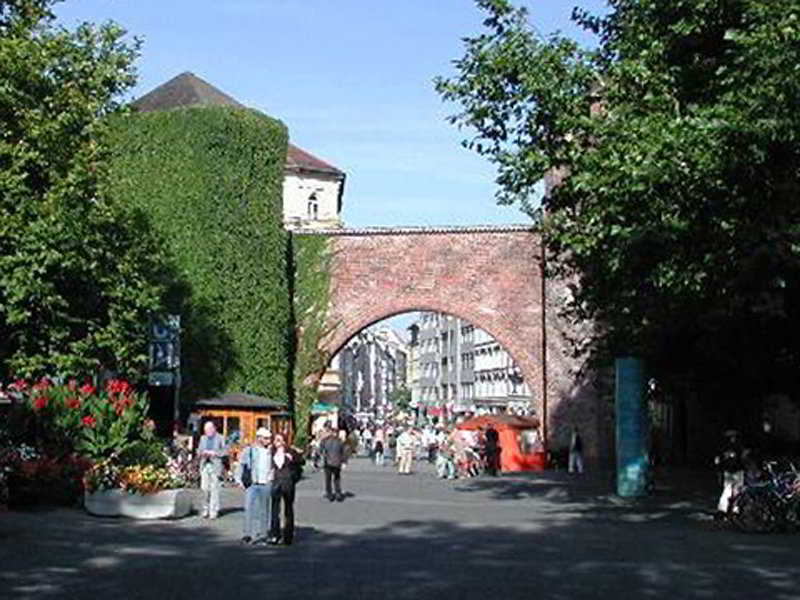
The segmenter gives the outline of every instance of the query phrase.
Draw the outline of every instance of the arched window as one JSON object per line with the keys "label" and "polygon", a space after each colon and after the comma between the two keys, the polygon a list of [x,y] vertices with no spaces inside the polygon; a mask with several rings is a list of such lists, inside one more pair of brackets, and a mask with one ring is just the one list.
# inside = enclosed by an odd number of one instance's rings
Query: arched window
{"label": "arched window", "polygon": [[318,220],[319,209],[319,205],[317,196],[316,191],[311,193],[308,199],[307,211],[308,213],[308,218],[314,220]]}

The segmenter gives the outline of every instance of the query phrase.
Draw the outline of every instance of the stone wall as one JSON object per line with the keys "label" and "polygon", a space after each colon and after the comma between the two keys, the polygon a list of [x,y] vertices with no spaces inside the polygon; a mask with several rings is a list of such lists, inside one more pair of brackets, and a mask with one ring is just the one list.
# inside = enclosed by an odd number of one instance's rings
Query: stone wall
{"label": "stone wall", "polygon": [[[538,233],[525,226],[496,227],[356,229],[321,231],[297,231],[294,235],[327,235],[331,237],[332,267],[331,300],[327,318],[331,333],[323,340],[324,349],[331,357],[353,336],[362,329],[385,318],[408,311],[427,310],[445,312],[458,316],[487,331],[510,353],[520,367],[533,395],[535,413],[541,417],[546,390],[548,437],[552,450],[567,446],[571,426],[579,425],[584,439],[588,461],[595,463],[611,463],[613,421],[609,403],[598,401],[593,375],[582,371],[583,356],[575,348],[586,332],[585,326],[577,327],[560,314],[568,287],[564,282],[547,281],[545,311],[543,315],[541,249]],[[546,372],[543,345],[546,341]]]}

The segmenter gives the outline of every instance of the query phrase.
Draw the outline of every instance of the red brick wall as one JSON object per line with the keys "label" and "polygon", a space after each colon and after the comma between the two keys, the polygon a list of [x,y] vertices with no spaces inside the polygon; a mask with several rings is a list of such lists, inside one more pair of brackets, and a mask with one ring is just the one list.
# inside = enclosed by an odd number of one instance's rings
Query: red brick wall
{"label": "red brick wall", "polygon": [[[544,387],[542,351],[542,291],[539,235],[522,227],[427,230],[345,230],[325,233],[331,236],[332,264],[332,286],[328,320],[331,333],[323,341],[324,348],[331,356],[363,328],[383,319],[403,312],[419,310],[441,311],[458,316],[487,331],[499,341],[518,363],[533,394],[536,414],[541,416]],[[598,438],[599,418],[590,384],[578,375],[578,364],[572,356],[566,330],[570,326],[557,314],[564,286],[547,284],[547,388],[548,430],[552,448],[567,443],[571,425],[580,424],[590,458],[604,453],[602,446],[608,442]]]}

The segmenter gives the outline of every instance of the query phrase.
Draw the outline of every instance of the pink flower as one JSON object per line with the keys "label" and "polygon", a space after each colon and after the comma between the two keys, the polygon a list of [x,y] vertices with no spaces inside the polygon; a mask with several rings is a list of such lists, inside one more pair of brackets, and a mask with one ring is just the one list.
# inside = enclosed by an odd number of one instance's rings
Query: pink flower
{"label": "pink flower", "polygon": [[78,383],[76,379],[72,378],[73,379],[70,379],[67,386],[69,390],[73,392],[77,390],[78,386]]}
{"label": "pink flower", "polygon": [[94,417],[90,416],[86,416],[82,418],[82,423],[85,427],[92,428],[96,425],[96,420]]}
{"label": "pink flower", "polygon": [[33,389],[38,391],[42,391],[47,390],[52,386],[51,382],[46,377],[42,377],[40,380],[33,385]]}
{"label": "pink flower", "polygon": [[19,378],[11,384],[10,383],[9,388],[14,390],[18,392],[22,392],[26,390],[28,386],[27,382],[23,379]]}

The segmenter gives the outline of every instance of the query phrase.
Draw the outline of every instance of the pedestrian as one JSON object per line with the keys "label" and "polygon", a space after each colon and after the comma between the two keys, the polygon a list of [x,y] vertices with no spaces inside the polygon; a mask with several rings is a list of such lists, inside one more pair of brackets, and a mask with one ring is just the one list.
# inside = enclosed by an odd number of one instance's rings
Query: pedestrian
{"label": "pedestrian", "polygon": [[744,483],[744,460],[746,451],[740,441],[738,431],[730,429],[724,432],[725,440],[719,454],[715,458],[715,464],[721,471],[723,488],[718,503],[719,516],[723,517],[727,516],[730,500]]}
{"label": "pedestrian", "polygon": [[492,476],[497,476],[499,464],[499,434],[490,422],[485,432],[485,445],[486,467],[487,472]]}
{"label": "pedestrian", "polygon": [[398,473],[402,475],[410,475],[412,467],[414,450],[416,440],[411,430],[406,428],[398,437],[396,441],[396,445],[398,460]]}
{"label": "pedestrian", "polygon": [[376,466],[384,466],[384,451],[385,437],[383,428],[378,427],[376,430],[374,436],[374,457]]}
{"label": "pedestrian", "polygon": [[569,448],[568,463],[568,472],[582,474],[584,470],[583,449],[583,442],[578,427],[574,425]]}
{"label": "pedestrian", "polygon": [[341,472],[342,468],[346,463],[346,455],[344,443],[328,423],[326,426],[325,433],[320,445],[320,450],[323,460],[325,475],[325,497],[330,501],[344,501],[344,496],[341,490]]}
{"label": "pedestrian", "polygon": [[207,421],[204,425],[203,433],[198,444],[198,455],[200,459],[200,469],[202,497],[202,518],[218,519],[220,504],[220,496],[221,480],[223,473],[223,459],[227,453],[224,437],[218,433],[213,422]]}
{"label": "pedestrian", "polygon": [[[281,543],[288,546],[292,544],[294,533],[294,513],[295,485],[298,478],[301,457],[292,450],[286,447],[286,443],[282,434],[275,434],[272,456],[272,464],[274,476],[271,493],[271,522],[269,543],[273,545]],[[284,512],[284,518],[283,529],[281,529],[281,504],[283,504]]]}
{"label": "pedestrian", "polygon": [[361,438],[363,443],[363,451],[368,457],[372,458],[373,440],[372,430],[368,427],[364,427]]}
{"label": "pedestrian", "polygon": [[271,492],[273,484],[273,460],[271,444],[272,436],[269,430],[263,427],[256,430],[256,441],[242,450],[236,476],[237,483],[245,490],[244,497],[244,518],[242,543],[262,544],[266,543],[271,502]]}
{"label": "pedestrian", "polygon": [[436,460],[436,456],[438,448],[435,431],[429,424],[423,431],[422,436],[422,444],[423,448],[427,453],[427,459],[430,464],[434,464]]}

